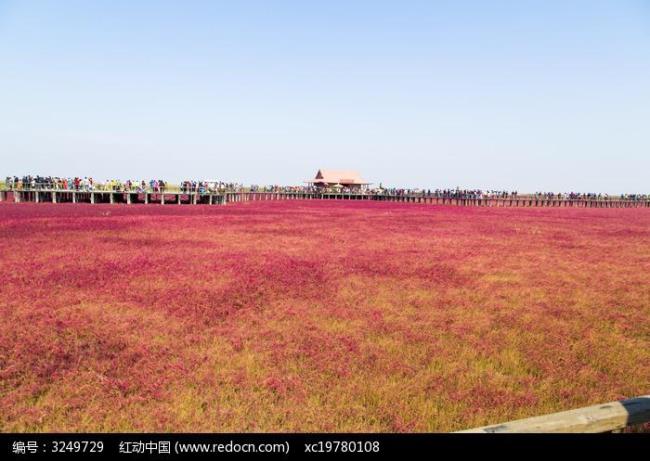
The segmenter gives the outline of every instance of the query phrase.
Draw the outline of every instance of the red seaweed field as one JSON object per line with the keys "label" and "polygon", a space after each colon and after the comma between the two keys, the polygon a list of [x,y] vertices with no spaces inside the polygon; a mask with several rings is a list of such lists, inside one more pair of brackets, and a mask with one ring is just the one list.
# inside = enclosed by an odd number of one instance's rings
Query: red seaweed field
{"label": "red seaweed field", "polygon": [[451,431],[584,406],[650,392],[650,209],[469,208],[375,202],[289,201],[253,202],[223,206],[161,205],[0,204],[0,431],[372,431]]}

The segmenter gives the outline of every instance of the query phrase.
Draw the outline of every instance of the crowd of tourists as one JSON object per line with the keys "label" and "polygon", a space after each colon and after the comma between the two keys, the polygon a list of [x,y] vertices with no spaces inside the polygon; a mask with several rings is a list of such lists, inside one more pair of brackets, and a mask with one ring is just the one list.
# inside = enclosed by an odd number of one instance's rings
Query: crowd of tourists
{"label": "crowd of tourists", "polygon": [[617,196],[604,193],[556,192],[537,192],[530,194],[522,194],[517,191],[497,190],[463,189],[438,189],[434,190],[414,189],[387,189],[379,188],[370,192],[386,195],[397,196],[418,196],[451,199],[486,199],[490,198],[513,199],[521,198],[542,199],[551,200],[555,199],[562,200],[611,200],[609,199],[636,201],[646,201],[650,200],[650,194],[621,194]]}
{"label": "crowd of tourists", "polygon": [[28,176],[19,177],[15,176],[5,178],[5,188],[12,190],[44,190],[77,191],[89,192],[94,191],[104,191],[161,192],[165,190],[166,182],[160,179],[153,179],[148,181],[142,180],[128,180],[124,181],[115,179],[110,179],[103,182],[97,181],[91,177],[66,177],[44,176]]}
{"label": "crowd of tourists", "polygon": [[272,185],[255,185],[257,184],[249,186],[249,191],[254,192],[258,192],[263,193],[267,192],[280,193],[315,193],[319,191],[319,188],[312,186],[294,186]]}
{"label": "crowd of tourists", "polygon": [[184,193],[197,193],[201,194],[212,193],[235,192],[241,192],[247,190],[242,184],[232,182],[214,181],[185,180],[180,183],[179,190]]}
{"label": "crowd of tourists", "polygon": [[6,178],[5,183],[5,188],[13,190],[36,189],[59,190],[94,190],[96,186],[95,182],[92,177],[69,177],[65,178],[48,176],[29,176],[20,177],[16,176]]}
{"label": "crowd of tourists", "polygon": [[622,194],[618,196],[612,196],[606,193],[584,193],[572,192],[566,193],[544,192],[535,192],[532,196],[537,199],[550,199],[548,200],[557,199],[582,200],[607,200],[612,199],[634,201],[645,201],[650,200],[650,194]]}
{"label": "crowd of tourists", "polygon": [[518,193],[515,191],[502,191],[494,190],[484,191],[477,189],[437,189],[433,190],[429,189],[412,189],[390,188],[385,189],[381,186],[377,189],[373,190],[373,193],[384,195],[397,196],[415,196],[439,198],[450,199],[470,199],[493,198],[516,198]]}
{"label": "crowd of tourists", "polygon": [[187,179],[177,185],[173,185],[161,179],[137,180],[126,180],[110,179],[100,182],[91,177],[26,176],[10,176],[5,178],[5,188],[9,190],[28,190],[95,191],[109,191],[145,193],[178,192],[187,193],[210,194],[229,192],[290,193],[331,193],[421,197],[451,199],[480,199],[497,198],[506,199],[527,198],[553,200],[611,200],[650,201],[650,194],[632,194],[610,195],[605,193],[557,192],[537,192],[529,194],[521,194],[517,191],[469,189],[430,189],[385,187],[381,184],[374,188],[366,187],[362,188],[337,185],[326,187],[311,184],[296,186],[272,185],[253,185],[247,186],[234,182],[197,180]]}

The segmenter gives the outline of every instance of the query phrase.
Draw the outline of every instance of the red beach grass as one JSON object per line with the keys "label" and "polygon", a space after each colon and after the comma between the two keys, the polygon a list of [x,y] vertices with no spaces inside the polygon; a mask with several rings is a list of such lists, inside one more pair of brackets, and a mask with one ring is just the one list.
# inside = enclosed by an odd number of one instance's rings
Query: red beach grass
{"label": "red beach grass", "polygon": [[486,209],[355,202],[251,202],[227,207],[188,206],[0,204],[0,431],[448,431],[562,410],[649,392],[650,388],[650,209]]}

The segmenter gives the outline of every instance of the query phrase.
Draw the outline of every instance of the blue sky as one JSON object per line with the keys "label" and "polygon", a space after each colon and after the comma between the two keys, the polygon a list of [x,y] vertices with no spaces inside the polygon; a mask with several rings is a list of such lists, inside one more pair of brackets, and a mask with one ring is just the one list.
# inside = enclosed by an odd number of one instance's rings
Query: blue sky
{"label": "blue sky", "polygon": [[184,178],[220,179],[263,184],[298,184],[322,168],[358,169],[369,181],[391,185],[573,191],[650,192],[650,2],[646,1],[301,1],[0,1],[0,174],[92,175],[97,179],[159,177],[174,181]]}

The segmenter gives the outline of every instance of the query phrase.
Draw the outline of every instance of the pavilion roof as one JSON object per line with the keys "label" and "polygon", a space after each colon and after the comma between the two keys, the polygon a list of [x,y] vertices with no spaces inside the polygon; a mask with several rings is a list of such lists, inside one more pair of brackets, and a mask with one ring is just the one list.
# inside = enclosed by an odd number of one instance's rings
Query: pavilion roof
{"label": "pavilion roof", "polygon": [[334,184],[351,184],[364,185],[369,184],[367,181],[363,180],[358,172],[353,170],[341,170],[319,169],[314,179],[305,182],[311,183]]}

